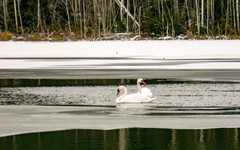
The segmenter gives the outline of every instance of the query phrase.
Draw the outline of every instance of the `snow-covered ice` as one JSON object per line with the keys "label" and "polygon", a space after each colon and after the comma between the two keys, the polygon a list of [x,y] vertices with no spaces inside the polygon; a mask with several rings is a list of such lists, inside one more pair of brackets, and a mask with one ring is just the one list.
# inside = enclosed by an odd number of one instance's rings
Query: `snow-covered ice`
{"label": "snow-covered ice", "polygon": [[89,41],[67,42],[0,42],[0,50],[1,58],[11,57],[15,57],[19,58],[24,57],[37,57],[41,58],[46,57],[107,57],[151,57],[155,58],[176,59],[182,59],[205,58],[240,58],[240,52],[239,50],[240,46],[240,40],[206,40],[186,41],[176,40],[174,41]]}
{"label": "snow-covered ice", "polygon": [[[90,78],[99,79],[106,78],[117,79],[115,78],[123,79],[136,78],[140,76],[146,78],[162,78],[166,79],[169,78],[188,79],[235,81],[240,80],[239,72],[240,72],[240,40],[204,40],[188,41],[176,40],[174,41],[88,41],[66,42],[0,42],[0,69],[3,69],[0,73],[0,78],[22,78],[26,79],[45,78],[63,79]],[[178,70],[178,72],[172,72],[164,73],[163,70]],[[191,70],[199,71],[193,73]],[[45,72],[40,70],[45,68]],[[179,70],[184,71],[180,73]]]}

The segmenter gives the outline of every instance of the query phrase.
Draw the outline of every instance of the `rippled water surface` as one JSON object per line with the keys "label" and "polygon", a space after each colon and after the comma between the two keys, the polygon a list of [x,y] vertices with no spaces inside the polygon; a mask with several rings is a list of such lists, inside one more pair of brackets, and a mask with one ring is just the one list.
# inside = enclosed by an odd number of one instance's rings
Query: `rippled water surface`
{"label": "rippled water surface", "polygon": [[[9,104],[16,104],[45,105],[96,105],[111,106],[115,106],[116,92],[117,86],[71,86],[67,87],[25,87],[3,88],[0,89],[0,104],[8,105]],[[240,84],[230,84],[208,83],[196,83],[192,84],[188,83],[181,84],[155,84],[145,86],[150,89],[156,99],[153,103],[148,105],[155,106],[192,106],[196,107],[213,106],[240,107]],[[134,85],[126,85],[129,93],[136,93],[138,88]]]}

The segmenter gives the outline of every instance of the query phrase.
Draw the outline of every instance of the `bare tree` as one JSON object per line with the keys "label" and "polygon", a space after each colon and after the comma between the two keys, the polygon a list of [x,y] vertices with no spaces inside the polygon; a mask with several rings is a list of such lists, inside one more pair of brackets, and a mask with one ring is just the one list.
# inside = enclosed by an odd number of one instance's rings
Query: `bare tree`
{"label": "bare tree", "polygon": [[[170,12],[169,8],[167,4],[167,1],[165,0],[165,5],[167,9],[169,17],[171,21],[172,26],[171,24],[172,28],[172,36],[175,37],[175,32],[173,19]],[[167,23],[167,27],[168,29],[168,25]]]}
{"label": "bare tree", "polygon": [[207,0],[207,28],[206,26],[207,31],[207,35],[209,35],[209,0]]}
{"label": "bare tree", "polygon": [[160,0],[157,0],[158,4],[158,13],[159,17],[158,15],[160,21],[161,17],[161,9]]}
{"label": "bare tree", "polygon": [[[123,19],[123,7],[119,8],[121,9],[120,12],[121,18],[121,22]],[[124,4],[124,0],[121,0],[121,6],[125,5]]]}
{"label": "bare tree", "polygon": [[188,6],[188,0],[185,0],[184,4],[185,2],[185,8],[187,12],[188,21],[188,25],[189,31],[193,32],[192,31],[191,26],[191,20],[189,11]]}
{"label": "bare tree", "polygon": [[41,20],[40,7],[40,0],[37,1],[38,3],[37,7],[38,5],[37,13],[38,17],[38,21],[37,28],[39,32],[41,29],[40,30],[41,26]]}
{"label": "bare tree", "polygon": [[82,11],[81,7],[82,5],[81,0],[78,0],[78,4],[79,8],[78,11],[79,9],[79,15],[78,13],[79,18],[79,22],[80,32],[80,37],[83,38],[83,34],[82,25],[83,27],[82,22]]}
{"label": "bare tree", "polygon": [[25,33],[24,32],[23,27],[22,18],[20,10],[21,10],[20,7],[20,1],[22,0],[18,0],[18,12],[19,18],[21,29],[21,34]]}
{"label": "bare tree", "polygon": [[[128,34],[129,30],[129,18],[127,14],[127,20],[126,27],[127,31],[126,31]],[[130,13],[129,7],[130,8],[129,0],[127,0],[127,9]]]}
{"label": "bare tree", "polygon": [[197,25],[198,35],[200,35],[200,25],[199,12],[198,0],[195,0],[196,7],[196,11]]}
{"label": "bare tree", "polygon": [[78,22],[78,16],[77,18],[78,12],[78,4],[77,0],[74,0],[74,4],[75,14],[76,19],[75,17],[76,21],[76,26]]}
{"label": "bare tree", "polygon": [[103,34],[106,34],[106,0],[102,0],[102,9],[103,7],[102,12],[102,22],[103,30]]}
{"label": "bare tree", "polygon": [[[98,10],[98,5],[97,0],[93,0],[93,5],[94,15],[94,19],[93,17],[94,21],[94,26],[93,26],[95,30],[97,28],[97,24],[98,14],[99,13]],[[98,30],[99,30],[99,29],[98,28]]]}
{"label": "bare tree", "polygon": [[[209,0],[51,0],[38,0],[27,3],[20,0],[0,0],[0,19],[1,30],[13,32],[13,34],[23,34],[25,27],[25,32],[30,33],[34,31],[40,32],[46,29],[48,32],[52,30],[61,30],[63,26],[66,31],[79,33],[81,38],[87,38],[88,35],[92,38],[96,38],[108,33],[116,33],[123,29],[122,26],[125,25],[126,32],[130,32],[141,33],[141,31],[150,31],[147,33],[152,33],[164,35],[170,35],[175,36],[175,31],[180,31],[176,33],[184,33],[183,28],[186,34],[190,33],[197,35],[205,34],[212,35],[224,34],[229,35],[233,33],[236,35],[240,35],[239,10],[239,0],[227,0],[223,1]],[[29,7],[36,7],[35,16],[28,16],[31,15]],[[145,25],[140,27],[140,20]],[[196,33],[192,33],[193,29],[197,29]],[[203,33],[201,29],[206,29]],[[49,12],[42,10],[50,10]]]}
{"label": "bare tree", "polygon": [[225,35],[227,35],[228,26],[229,18],[229,12],[230,2],[231,1],[227,0],[227,5],[226,18],[225,31]]}
{"label": "bare tree", "polygon": [[204,24],[204,0],[201,0],[201,25],[203,28]]}
{"label": "bare tree", "polygon": [[52,15],[52,19],[51,17],[52,21],[51,19],[52,23],[52,26],[54,26],[56,22],[56,10],[59,0],[54,1],[56,2],[52,1],[52,5],[54,6],[51,7]]}
{"label": "bare tree", "polygon": [[135,24],[139,26],[139,23],[137,21],[127,9],[123,4],[122,6],[122,4],[119,0],[115,0],[115,1],[118,5],[118,6],[122,8],[127,15],[133,20]]}
{"label": "bare tree", "polygon": [[215,19],[214,14],[214,0],[211,0],[211,18],[212,30],[214,30],[214,24],[215,20],[213,19]]}
{"label": "bare tree", "polygon": [[179,17],[179,11],[178,4],[178,0],[173,0],[173,5],[174,9],[173,7],[174,11],[174,15],[177,21]]}
{"label": "bare tree", "polygon": [[66,10],[68,21],[67,20],[68,23],[68,27],[70,33],[71,31],[71,27],[70,18],[68,5],[68,1],[66,0],[65,1]]}
{"label": "bare tree", "polygon": [[235,11],[236,13],[235,6],[235,2],[234,1],[236,0],[232,0],[232,9],[233,17],[234,31],[236,34],[236,16]]}
{"label": "bare tree", "polygon": [[86,28],[87,30],[86,23],[86,13],[85,9],[86,11],[85,4],[85,0],[83,0],[83,27],[84,35],[84,39],[86,39],[86,31],[87,33]]}
{"label": "bare tree", "polygon": [[239,2],[240,1],[236,0],[236,10],[237,24],[237,30],[239,33]]}
{"label": "bare tree", "polygon": [[161,0],[162,8],[162,28],[164,33],[164,25],[165,21],[164,18],[165,14],[164,9],[164,2],[165,1]]}
{"label": "bare tree", "polygon": [[7,0],[3,0],[3,16],[4,14],[3,19],[4,17],[4,22],[5,30],[8,31],[8,12],[7,5],[8,1]]}
{"label": "bare tree", "polygon": [[139,35],[141,35],[141,7],[140,5],[139,12],[139,27],[138,25],[139,29]]}
{"label": "bare tree", "polygon": [[76,9],[75,4],[75,0],[73,1],[74,0],[70,0],[69,2],[71,10],[72,10],[73,20],[74,28],[76,28],[76,21],[77,19],[76,20],[77,16],[76,10],[75,7]]}
{"label": "bare tree", "polygon": [[14,1],[14,9],[15,19],[16,33],[18,33],[18,20],[17,13],[16,0],[12,0]]}

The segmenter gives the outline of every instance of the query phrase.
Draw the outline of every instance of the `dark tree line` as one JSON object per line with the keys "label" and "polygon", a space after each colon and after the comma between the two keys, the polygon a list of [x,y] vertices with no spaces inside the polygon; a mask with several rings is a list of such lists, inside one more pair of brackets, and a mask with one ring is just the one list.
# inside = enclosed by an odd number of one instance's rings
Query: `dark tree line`
{"label": "dark tree line", "polygon": [[224,35],[239,35],[239,0],[153,0],[0,0],[0,30],[10,32],[16,35],[20,35],[38,33],[64,33],[73,34],[80,39],[95,38],[117,33],[127,33],[140,34],[144,36],[172,36],[174,37],[182,34],[185,35],[207,35],[211,36]]}

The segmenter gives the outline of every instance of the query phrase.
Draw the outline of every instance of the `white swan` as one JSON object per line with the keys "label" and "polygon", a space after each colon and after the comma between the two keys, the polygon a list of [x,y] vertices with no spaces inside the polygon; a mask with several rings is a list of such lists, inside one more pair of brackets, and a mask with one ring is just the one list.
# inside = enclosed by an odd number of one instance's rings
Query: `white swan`
{"label": "white swan", "polygon": [[147,87],[141,88],[140,84],[142,83],[142,84],[146,85],[146,84],[142,78],[139,78],[137,81],[138,94],[143,94],[149,97],[152,97],[153,95],[150,89],[146,88]]}
{"label": "white swan", "polygon": [[117,95],[121,92],[119,91],[124,91],[123,95],[122,95],[116,99],[116,103],[148,103],[153,101],[154,99],[155,101],[155,98],[153,99],[150,98],[145,95],[141,94],[136,94],[138,93],[132,94],[127,95],[127,89],[123,86],[119,86],[117,90]]}

